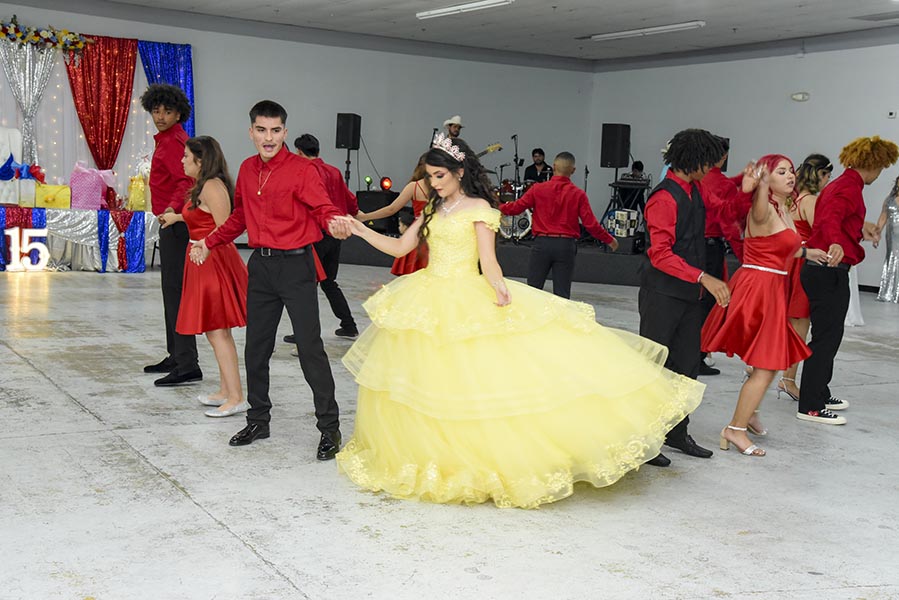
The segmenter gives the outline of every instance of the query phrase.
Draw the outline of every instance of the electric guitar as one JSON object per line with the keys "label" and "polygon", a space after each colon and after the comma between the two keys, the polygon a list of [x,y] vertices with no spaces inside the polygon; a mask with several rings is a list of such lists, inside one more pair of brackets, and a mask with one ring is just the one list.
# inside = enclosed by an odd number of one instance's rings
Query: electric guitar
{"label": "electric guitar", "polygon": [[490,153],[500,151],[503,149],[500,143],[496,143],[489,145],[482,152],[475,154],[476,158],[480,158]]}

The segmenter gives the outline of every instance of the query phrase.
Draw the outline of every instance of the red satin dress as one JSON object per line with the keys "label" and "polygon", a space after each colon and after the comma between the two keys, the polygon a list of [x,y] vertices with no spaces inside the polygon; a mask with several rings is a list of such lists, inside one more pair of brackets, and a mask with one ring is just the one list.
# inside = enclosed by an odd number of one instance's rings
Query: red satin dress
{"label": "red satin dress", "polygon": [[[789,318],[810,318],[810,308],[808,299],[800,280],[801,270],[806,261],[804,258],[798,257],[793,260],[788,269],[788,296],[789,300],[787,313]],[[811,226],[806,220],[795,219],[794,222],[797,232],[800,236],[804,247],[811,234]],[[796,199],[795,203],[798,216],[800,203],[809,194],[805,194]]]}
{"label": "red satin dress", "polygon": [[[232,242],[212,249],[207,259],[199,266],[188,258],[192,245],[188,245],[184,269],[182,296],[175,330],[180,334],[187,335],[199,334],[214,330],[246,326],[246,301],[248,277],[246,265]],[[203,239],[216,228],[212,214],[198,208],[191,210],[188,202],[181,211],[192,241]]]}
{"label": "red satin dress", "polygon": [[[391,269],[391,273],[398,276],[403,275],[410,274],[424,268],[428,265],[428,248],[426,242],[422,242],[419,246],[406,255],[396,258]],[[418,201],[413,199],[412,203],[413,211],[415,218],[419,217],[427,203],[426,201]],[[416,189],[421,191],[422,195],[425,195],[420,183],[416,181]]]}
{"label": "red satin dress", "polygon": [[728,356],[739,355],[747,365],[768,370],[783,370],[811,355],[811,351],[791,325],[787,316],[787,283],[788,269],[801,242],[799,234],[788,228],[772,235],[757,237],[747,237],[744,241],[744,262],[730,281],[731,297],[728,307],[714,306],[702,329],[702,351],[707,352],[725,352]]}

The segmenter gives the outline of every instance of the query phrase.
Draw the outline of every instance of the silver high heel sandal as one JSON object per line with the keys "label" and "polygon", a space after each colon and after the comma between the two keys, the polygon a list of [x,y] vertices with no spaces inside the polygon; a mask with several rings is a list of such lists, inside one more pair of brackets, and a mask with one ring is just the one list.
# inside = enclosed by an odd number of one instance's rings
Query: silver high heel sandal
{"label": "silver high heel sandal", "polygon": [[[754,444],[751,445],[744,449],[740,449],[738,445],[734,442],[734,446],[744,455],[749,456],[765,456],[766,451]],[[722,431],[720,435],[720,443],[719,445],[722,450],[728,450],[731,442],[725,438],[724,434],[726,429],[730,429],[736,431],[747,431],[747,428],[744,428],[727,425]]]}
{"label": "silver high heel sandal", "polygon": [[791,378],[782,377],[777,387],[777,398],[780,399],[782,393],[786,394],[794,401],[799,401],[799,397],[793,394],[785,388],[787,387],[785,382],[789,381],[795,384],[795,379]]}
{"label": "silver high heel sandal", "polygon": [[[768,430],[764,428],[760,429],[756,429],[751,423],[747,423],[747,428],[749,432],[755,435],[760,436],[765,436],[768,434]],[[759,410],[755,410],[754,412],[756,415],[759,414]]]}

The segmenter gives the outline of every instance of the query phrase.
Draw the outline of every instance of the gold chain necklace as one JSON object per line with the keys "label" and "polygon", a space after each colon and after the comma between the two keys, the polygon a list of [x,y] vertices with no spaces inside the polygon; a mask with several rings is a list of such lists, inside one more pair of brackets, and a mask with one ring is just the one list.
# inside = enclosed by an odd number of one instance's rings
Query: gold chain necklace
{"label": "gold chain necklace", "polygon": [[263,182],[262,177],[262,169],[261,167],[258,177],[257,185],[258,187],[257,192],[257,196],[261,196],[262,190],[270,178],[272,174],[274,169],[271,169]]}

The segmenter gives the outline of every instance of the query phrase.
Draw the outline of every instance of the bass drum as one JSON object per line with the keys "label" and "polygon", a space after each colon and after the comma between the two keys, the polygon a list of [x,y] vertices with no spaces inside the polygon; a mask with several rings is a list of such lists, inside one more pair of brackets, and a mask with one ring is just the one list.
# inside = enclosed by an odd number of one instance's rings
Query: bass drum
{"label": "bass drum", "polygon": [[501,217],[499,231],[501,236],[506,239],[520,240],[525,239],[530,235],[532,224],[532,212],[528,209],[520,214],[512,216],[504,215]]}

